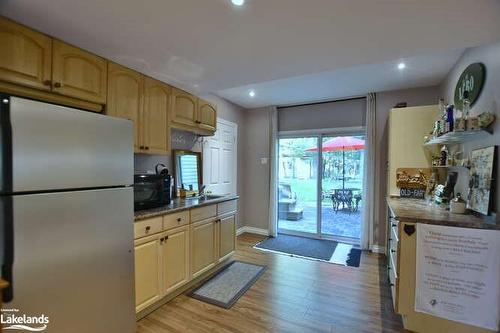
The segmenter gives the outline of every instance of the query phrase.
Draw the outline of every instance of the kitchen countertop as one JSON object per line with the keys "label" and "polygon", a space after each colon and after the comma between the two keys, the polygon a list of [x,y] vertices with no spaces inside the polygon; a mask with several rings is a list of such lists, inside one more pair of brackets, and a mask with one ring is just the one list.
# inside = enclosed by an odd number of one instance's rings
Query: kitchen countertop
{"label": "kitchen countertop", "polygon": [[135,221],[143,220],[144,219],[167,214],[178,212],[194,208],[215,204],[227,201],[235,200],[239,198],[237,195],[229,195],[218,198],[205,200],[200,200],[196,198],[190,199],[186,199],[174,198],[169,205],[163,206],[161,207],[137,211],[134,213],[134,217]]}
{"label": "kitchen countertop", "polygon": [[494,218],[490,216],[483,216],[468,214],[455,214],[451,213],[442,206],[435,204],[429,204],[424,200],[393,197],[386,199],[392,216],[398,220],[408,222],[423,223],[450,226],[483,229],[493,229],[500,230],[500,224],[495,222]]}

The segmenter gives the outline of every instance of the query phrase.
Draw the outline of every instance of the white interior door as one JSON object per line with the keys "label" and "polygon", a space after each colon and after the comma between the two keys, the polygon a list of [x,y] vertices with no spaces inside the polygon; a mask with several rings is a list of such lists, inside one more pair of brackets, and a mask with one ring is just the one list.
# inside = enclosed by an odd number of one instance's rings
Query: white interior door
{"label": "white interior door", "polygon": [[206,138],[203,145],[203,184],[207,186],[206,190],[216,194],[236,194],[237,190],[236,178],[237,168],[237,124],[221,119],[217,119],[217,130],[214,136]]}

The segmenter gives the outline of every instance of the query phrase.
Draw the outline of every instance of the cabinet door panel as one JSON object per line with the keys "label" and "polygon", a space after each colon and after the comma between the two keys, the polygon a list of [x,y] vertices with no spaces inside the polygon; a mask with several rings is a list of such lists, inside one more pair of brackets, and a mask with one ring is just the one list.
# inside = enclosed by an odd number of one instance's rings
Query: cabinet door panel
{"label": "cabinet door panel", "polygon": [[53,40],[53,91],[63,95],[102,104],[106,103],[107,75],[107,63],[105,59],[99,57],[75,47],[56,40]]}
{"label": "cabinet door panel", "polygon": [[2,50],[0,53],[0,80],[38,89],[50,91],[51,87],[50,82],[51,78],[52,50],[52,39],[49,37],[17,24],[4,18],[0,17],[0,43]]}
{"label": "cabinet door panel", "polygon": [[141,151],[140,147],[142,144],[140,124],[141,120],[143,104],[143,97],[144,79],[143,75],[119,65],[113,63],[109,63],[108,70],[108,92],[107,115],[128,119],[134,122],[134,147],[136,152]]}
{"label": "cabinet door panel", "polygon": [[216,258],[216,231],[215,220],[207,223],[203,222],[192,225],[192,238],[191,236],[192,244],[191,267],[193,279],[210,268],[215,264]]}
{"label": "cabinet door panel", "polygon": [[159,300],[161,296],[160,247],[158,237],[154,237],[140,242],[136,242],[135,249],[135,284],[136,306],[136,311],[140,311],[150,305]]}
{"label": "cabinet door panel", "polygon": [[235,240],[236,227],[235,214],[227,217],[221,218],[219,224],[219,258],[223,258],[232,253],[235,249],[236,245]]}
{"label": "cabinet door panel", "polygon": [[189,226],[178,228],[166,233],[162,248],[163,260],[163,270],[164,294],[167,294],[184,284],[189,280]]}
{"label": "cabinet door panel", "polygon": [[171,111],[172,117],[172,121],[175,123],[191,127],[197,127],[197,97],[178,89],[174,88],[172,90],[172,107]]}
{"label": "cabinet door panel", "polygon": [[142,126],[143,127],[144,145],[147,152],[154,154],[168,154],[170,150],[170,127],[168,126],[169,108],[171,89],[169,86],[158,81],[146,77],[145,84],[145,92],[144,96],[145,100],[144,105],[144,114]]}
{"label": "cabinet door panel", "polygon": [[214,131],[216,130],[217,116],[217,111],[216,106],[206,101],[199,99],[198,118],[199,124],[197,125],[201,128],[209,130]]}

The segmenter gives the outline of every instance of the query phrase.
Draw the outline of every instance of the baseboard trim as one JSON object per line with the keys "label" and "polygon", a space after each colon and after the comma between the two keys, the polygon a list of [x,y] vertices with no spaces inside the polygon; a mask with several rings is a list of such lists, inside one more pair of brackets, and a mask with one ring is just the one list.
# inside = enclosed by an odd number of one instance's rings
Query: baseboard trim
{"label": "baseboard trim", "polygon": [[247,226],[243,226],[243,227],[238,228],[236,234],[238,236],[244,233],[248,233],[260,235],[268,236],[269,234],[268,230],[264,229]]}
{"label": "baseboard trim", "polygon": [[385,247],[378,245],[372,245],[370,249],[370,251],[374,253],[385,254],[386,250],[385,252]]}

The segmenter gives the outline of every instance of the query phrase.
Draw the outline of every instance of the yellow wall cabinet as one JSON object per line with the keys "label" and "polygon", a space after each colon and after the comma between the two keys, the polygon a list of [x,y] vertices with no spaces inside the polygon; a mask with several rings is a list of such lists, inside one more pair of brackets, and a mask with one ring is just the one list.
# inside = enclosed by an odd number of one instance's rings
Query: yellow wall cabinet
{"label": "yellow wall cabinet", "polygon": [[189,226],[183,226],[169,231],[162,235],[160,239],[162,249],[163,283],[163,295],[166,295],[189,281],[190,277],[189,261],[190,247],[189,241],[190,237],[189,232]]}
{"label": "yellow wall cabinet", "polygon": [[[99,57],[75,47],[49,37],[4,18],[0,16],[0,44],[2,48],[0,55],[0,80],[13,86],[2,84],[1,88],[4,92],[13,93],[24,96],[98,111],[102,111],[102,106],[106,101],[107,61]],[[50,93],[51,92],[70,99],[60,98],[41,92]]]}
{"label": "yellow wall cabinet", "polygon": [[28,87],[49,91],[51,90],[52,60],[52,39],[49,37],[0,17],[0,43],[2,51],[0,53],[0,80]]}
{"label": "yellow wall cabinet", "polygon": [[142,134],[142,141],[139,147],[141,151],[145,151],[152,154],[169,154],[170,150],[170,135],[169,116],[171,91],[171,87],[159,81],[146,77],[145,81],[144,100],[144,105],[142,118],[139,124]]}
{"label": "yellow wall cabinet", "polygon": [[171,114],[171,122],[173,127],[194,132],[203,135],[213,135],[216,129],[217,113],[217,109],[215,105],[179,89],[173,88],[172,91]]}
{"label": "yellow wall cabinet", "polygon": [[161,248],[159,235],[155,235],[140,239],[135,241],[135,285],[136,311],[140,311],[150,305],[158,301],[162,297],[161,282]]}
{"label": "yellow wall cabinet", "polygon": [[188,93],[176,88],[172,88],[172,107],[171,111],[172,117],[172,122],[175,124],[194,129],[197,128],[197,112],[198,102],[196,97]]}
{"label": "yellow wall cabinet", "polygon": [[389,133],[388,144],[388,173],[387,177],[388,187],[388,195],[395,195],[399,196],[399,190],[396,185],[396,172],[397,168],[428,168],[431,164],[429,151],[423,148],[424,138],[432,129],[434,123],[439,113],[438,105],[432,105],[430,106],[423,106],[391,109],[388,122]]}
{"label": "yellow wall cabinet", "polygon": [[191,267],[192,277],[195,278],[214,266],[217,260],[218,251],[216,246],[217,240],[217,224],[218,220],[212,220],[214,219],[194,223],[191,227],[191,238],[192,242],[191,255]]}
{"label": "yellow wall cabinet", "polygon": [[89,53],[80,49],[57,40],[53,40],[53,62],[52,83],[53,91],[60,94],[100,104],[106,104],[107,78],[107,61],[104,59]]}
{"label": "yellow wall cabinet", "polygon": [[143,107],[144,76],[139,73],[117,64],[113,63],[109,63],[108,68],[108,90],[107,115],[123,118],[130,120],[134,123],[134,152],[142,152],[141,145],[141,129],[139,125]]}
{"label": "yellow wall cabinet", "polygon": [[200,128],[211,131],[216,131],[217,115],[217,109],[215,105],[201,99],[198,99],[198,104],[197,123]]}

